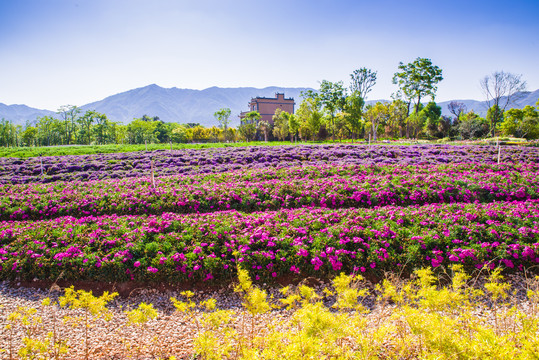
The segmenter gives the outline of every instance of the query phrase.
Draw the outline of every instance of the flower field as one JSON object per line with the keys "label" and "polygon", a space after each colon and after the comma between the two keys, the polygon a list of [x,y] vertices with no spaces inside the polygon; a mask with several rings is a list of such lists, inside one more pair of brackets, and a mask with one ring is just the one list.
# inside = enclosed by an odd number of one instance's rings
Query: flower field
{"label": "flower field", "polygon": [[44,162],[52,165],[43,178],[39,174],[39,158],[24,160],[2,159],[0,195],[0,279],[53,280],[59,277],[68,280],[168,282],[232,280],[236,275],[236,264],[242,264],[254,279],[268,281],[283,277],[332,277],[342,272],[380,276],[386,271],[408,274],[419,268],[447,268],[453,264],[461,264],[470,271],[487,265],[517,272],[539,264],[539,156],[536,148],[506,148],[499,164],[495,147],[420,146],[400,147],[338,145],[254,148],[226,148],[207,150],[154,153],[156,177],[155,186],[146,170],[149,165],[148,154],[110,154],[101,156],[44,158]]}
{"label": "flower field", "polygon": [[[68,156],[51,156],[24,158],[0,158],[0,184],[66,181],[78,180],[117,179],[146,176],[150,176],[150,158],[154,160],[156,176],[187,174],[217,173],[234,170],[273,167],[277,168],[304,165],[344,164],[349,165],[392,164],[404,165],[421,164],[457,163],[461,162],[488,163],[497,162],[498,152],[495,147],[483,146],[425,145],[410,146],[382,145],[375,146],[355,145],[301,145],[299,146],[266,146],[176,150],[172,151],[161,151]],[[507,163],[539,163],[539,153],[536,148],[511,146],[502,148],[500,160]]]}

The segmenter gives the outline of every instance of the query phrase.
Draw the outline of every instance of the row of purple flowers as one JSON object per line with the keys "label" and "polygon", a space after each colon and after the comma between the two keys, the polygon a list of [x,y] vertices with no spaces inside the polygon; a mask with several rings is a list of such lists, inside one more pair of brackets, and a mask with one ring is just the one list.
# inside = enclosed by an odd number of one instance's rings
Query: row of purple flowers
{"label": "row of purple flowers", "polygon": [[[155,176],[167,176],[181,174],[218,173],[233,170],[272,167],[285,167],[305,165],[344,164],[395,164],[399,165],[453,163],[463,162],[494,163],[498,161],[498,151],[496,147],[488,146],[418,145],[411,146],[375,145],[341,145],[262,146],[254,147],[240,147],[143,152],[69,156],[18,158],[0,158],[0,184],[81,180],[95,180],[107,178],[119,179],[133,177],[150,176],[150,159],[154,160]],[[539,154],[534,147],[504,147],[500,157],[501,162],[528,163],[539,163]]]}

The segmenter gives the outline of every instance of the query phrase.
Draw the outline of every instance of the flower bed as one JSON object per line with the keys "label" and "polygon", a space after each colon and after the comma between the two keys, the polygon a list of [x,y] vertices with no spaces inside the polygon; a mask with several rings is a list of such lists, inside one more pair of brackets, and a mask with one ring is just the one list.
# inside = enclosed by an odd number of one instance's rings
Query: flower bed
{"label": "flower bed", "polygon": [[[154,158],[156,175],[163,176],[182,174],[219,173],[233,170],[272,167],[286,167],[302,165],[343,164],[394,164],[405,165],[427,163],[431,164],[464,162],[493,163],[497,162],[498,156],[497,148],[492,146],[416,145],[412,146],[380,145],[340,145],[262,146],[183,150],[123,153],[75,156],[37,157],[24,159],[12,158],[0,158],[0,184],[81,180],[94,180],[107,178],[120,179],[133,177],[150,176],[150,158]],[[539,153],[534,148],[513,146],[504,148],[499,159],[503,162],[526,163],[539,163]]]}
{"label": "flower bed", "polygon": [[114,214],[160,214],[164,212],[188,213],[209,212],[234,209],[247,212],[296,208],[307,206],[335,208],[368,207],[391,205],[417,205],[437,203],[535,199],[539,197],[539,164],[520,165],[508,164],[469,164],[420,165],[400,166],[396,165],[374,166],[357,165],[349,166],[340,165],[306,166],[281,169],[264,169],[230,172],[222,174],[180,176],[157,178],[155,190],[149,178],[133,178],[121,180],[58,182],[51,184],[0,185],[0,220],[19,220],[44,219],[62,216],[80,216]]}
{"label": "flower bed", "polygon": [[465,204],[461,203],[402,207],[390,206],[374,209],[325,209],[317,208],[285,209],[247,214],[231,211],[189,215],[168,213],[160,215],[92,216],[83,218],[65,217],[42,221],[0,222],[0,279],[42,279],[55,280],[61,273],[63,279],[74,280],[171,282],[219,279],[232,279],[235,275],[235,264],[241,262],[255,279],[270,279],[281,276],[298,275],[331,276],[341,271],[380,274],[384,271],[407,272],[424,266],[445,267],[452,263],[462,263],[470,270],[488,265],[501,266],[510,270],[521,270],[539,263],[539,200]]}

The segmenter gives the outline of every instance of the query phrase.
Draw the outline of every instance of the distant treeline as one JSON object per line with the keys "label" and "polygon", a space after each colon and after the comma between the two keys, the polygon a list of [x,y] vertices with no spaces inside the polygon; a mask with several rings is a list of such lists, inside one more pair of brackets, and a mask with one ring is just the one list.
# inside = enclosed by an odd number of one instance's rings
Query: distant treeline
{"label": "distant treeline", "polygon": [[[399,65],[399,71],[394,74],[393,81],[399,88],[392,101],[365,106],[366,97],[376,83],[377,72],[366,68],[355,70],[350,76],[350,84],[346,88],[341,81],[335,83],[325,80],[321,81],[319,90],[302,92],[303,99],[294,115],[277,109],[271,121],[263,121],[259,113],[255,111],[248,113],[237,128],[229,127],[231,112],[227,107],[214,112],[215,126],[207,127],[191,123],[186,124],[161,121],[158,117],[144,116],[134,119],[127,125],[109,120],[106,115],[93,110],[83,111],[78,106],[66,105],[58,110],[57,117],[49,116],[38,117],[35,123],[27,122],[26,126],[16,125],[5,119],[0,120],[0,145],[9,147],[28,146],[131,144],[211,142],[226,142],[262,140],[269,141],[301,140],[352,139],[396,139],[400,138],[429,139],[473,139],[502,135],[530,139],[539,139],[539,99],[536,107],[527,106],[523,109],[507,109],[513,98],[525,88],[525,82],[521,80],[521,76],[503,72],[495,72],[480,81],[489,107],[486,118],[466,109],[464,103],[452,102],[447,106],[452,116],[442,116],[442,109],[434,101],[438,81],[442,81],[442,70],[425,58],[418,58],[413,62]],[[432,100],[426,104],[421,101],[428,97]]]}
{"label": "distant treeline", "polygon": [[[225,127],[220,124],[212,127],[206,127],[196,124],[165,123],[156,117],[145,116],[135,119],[126,125],[109,121],[106,115],[91,111],[83,113],[75,106],[66,107],[69,113],[61,118],[46,116],[38,118],[35,124],[23,127],[4,119],[0,120],[0,145],[5,147],[32,146],[128,144],[226,142],[264,140],[328,140],[334,134],[337,139],[379,139],[416,138],[425,139],[476,139],[490,135],[489,119],[494,110],[490,109],[485,119],[472,111],[466,111],[465,106],[459,103],[452,103],[448,106],[454,110],[455,116],[441,116],[441,108],[432,102],[420,106],[417,113],[408,114],[406,102],[399,100],[366,106],[361,118],[355,125],[344,112],[337,112],[333,121],[323,107],[319,106],[310,98],[306,98],[301,104],[296,114],[289,114],[278,109],[273,117],[273,123],[261,122],[256,112],[250,113],[238,128]],[[527,106],[523,109],[509,109],[503,113],[503,120],[496,128],[496,135],[533,139],[539,138],[539,100],[537,107]]]}

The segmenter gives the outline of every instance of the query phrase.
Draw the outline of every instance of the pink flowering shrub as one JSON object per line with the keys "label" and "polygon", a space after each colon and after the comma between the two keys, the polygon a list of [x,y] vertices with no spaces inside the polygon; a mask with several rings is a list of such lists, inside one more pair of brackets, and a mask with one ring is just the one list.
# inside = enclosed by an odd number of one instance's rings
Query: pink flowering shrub
{"label": "pink flowering shrub", "polygon": [[54,279],[63,271],[63,278],[115,281],[193,281],[231,278],[239,261],[256,278],[269,279],[288,274],[300,275],[331,276],[342,272],[369,272],[375,274],[397,270],[410,273],[413,269],[429,266],[439,269],[458,262],[471,270],[487,265],[501,266],[513,272],[536,265],[539,261],[539,200],[509,202],[436,204],[405,207],[389,206],[372,209],[329,209],[317,208],[285,209],[247,214],[233,211],[198,214],[173,214],[129,216],[108,215],[78,218],[68,217],[40,221],[0,222],[0,277],[4,279],[26,278]]}

